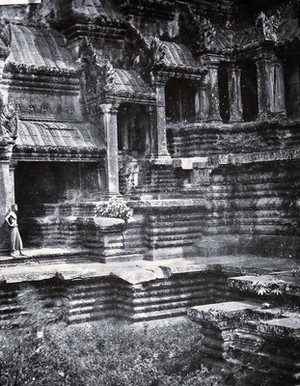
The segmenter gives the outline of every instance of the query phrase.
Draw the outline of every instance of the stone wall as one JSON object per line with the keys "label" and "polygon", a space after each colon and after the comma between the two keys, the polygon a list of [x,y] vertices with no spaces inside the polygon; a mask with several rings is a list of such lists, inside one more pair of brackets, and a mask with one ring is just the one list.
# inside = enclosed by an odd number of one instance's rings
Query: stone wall
{"label": "stone wall", "polygon": [[[206,253],[249,253],[259,255],[273,255],[285,257],[296,257],[299,253],[299,245],[298,240],[300,216],[299,211],[299,162],[280,162],[264,163],[260,163],[237,166],[226,166],[215,169],[211,176],[211,193],[212,205],[209,215],[207,236],[206,241],[208,246],[211,239],[211,252],[206,249]],[[205,250],[205,243],[201,243]]]}
{"label": "stone wall", "polygon": [[246,153],[284,149],[295,148],[300,145],[299,121],[283,120],[275,120],[271,121],[256,121],[244,123],[228,124],[215,124],[201,123],[168,125],[168,144],[170,152],[174,158],[187,157],[203,157],[221,154],[242,153]]}

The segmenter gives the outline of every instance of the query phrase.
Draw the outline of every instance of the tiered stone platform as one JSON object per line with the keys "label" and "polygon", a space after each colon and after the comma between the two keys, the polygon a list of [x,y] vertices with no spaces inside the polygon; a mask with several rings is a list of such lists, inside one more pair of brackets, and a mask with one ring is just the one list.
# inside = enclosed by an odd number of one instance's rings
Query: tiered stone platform
{"label": "tiered stone platform", "polygon": [[289,270],[297,267],[296,262],[290,260],[261,258],[250,256],[222,256],[211,258],[197,258],[187,259],[181,258],[158,261],[150,261],[142,260],[126,262],[108,263],[94,262],[85,250],[47,249],[25,251],[28,257],[22,258],[1,257],[0,272],[1,287],[0,292],[0,314],[2,319],[10,319],[19,311],[18,294],[26,283],[37,289],[42,302],[46,303],[50,301],[54,309],[60,306],[62,300],[68,309],[68,319],[70,323],[79,323],[83,321],[99,320],[108,317],[117,317],[132,321],[138,321],[177,316],[186,314],[187,309],[194,306],[236,300],[242,297],[228,282],[228,278],[245,274],[268,274],[279,269]]}
{"label": "tiered stone platform", "polygon": [[0,323],[9,324],[25,311],[19,295],[27,285],[35,294],[34,300],[54,314],[64,311],[69,324],[96,321],[113,317],[132,322],[148,321],[186,315],[203,326],[203,337],[201,347],[204,359],[211,365],[227,366],[236,369],[246,369],[249,376],[253,375],[260,385],[267,377],[272,385],[294,385],[300,379],[300,333],[299,300],[300,290],[299,265],[296,260],[277,258],[263,258],[256,256],[224,256],[170,259],[166,260],[144,260],[104,263],[98,262],[83,249],[54,249],[47,248],[26,251],[27,257],[14,258],[7,256],[0,257]]}

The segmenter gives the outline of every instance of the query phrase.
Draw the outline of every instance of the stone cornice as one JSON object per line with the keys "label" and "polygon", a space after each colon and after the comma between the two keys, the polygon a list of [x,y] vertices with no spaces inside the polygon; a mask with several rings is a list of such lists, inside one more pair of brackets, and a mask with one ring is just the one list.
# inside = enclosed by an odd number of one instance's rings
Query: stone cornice
{"label": "stone cornice", "polygon": [[23,160],[32,161],[36,160],[43,161],[53,161],[84,162],[98,162],[104,155],[105,150],[90,148],[82,149],[70,147],[66,148],[65,147],[37,146],[19,146],[15,145],[12,156],[14,160]]}
{"label": "stone cornice", "polygon": [[74,11],[66,17],[56,20],[51,22],[52,27],[60,31],[64,31],[66,37],[70,38],[70,33],[74,34],[74,30],[86,29],[88,31],[106,30],[107,35],[111,35],[111,30],[117,30],[124,29],[125,25],[123,20],[115,17],[111,18],[103,15],[92,16],[84,13]]}
{"label": "stone cornice", "polygon": [[256,152],[241,154],[231,154],[221,155],[209,157],[209,162],[210,166],[215,165],[239,165],[256,163],[267,162],[276,162],[285,161],[300,160],[300,150],[298,146],[297,148],[283,149]]}
{"label": "stone cornice", "polygon": [[77,77],[80,73],[79,69],[52,68],[50,67],[40,66],[42,67],[29,66],[24,63],[19,64],[12,62],[8,62],[5,66],[5,70],[13,74],[26,74],[35,75],[48,76],[71,77]]}

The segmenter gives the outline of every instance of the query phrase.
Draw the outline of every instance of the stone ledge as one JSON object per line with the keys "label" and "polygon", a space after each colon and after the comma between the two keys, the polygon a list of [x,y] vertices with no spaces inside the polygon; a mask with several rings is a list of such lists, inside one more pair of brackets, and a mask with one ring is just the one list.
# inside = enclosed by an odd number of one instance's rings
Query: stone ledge
{"label": "stone ledge", "polygon": [[199,168],[201,167],[199,166],[206,167],[208,161],[208,157],[182,157],[178,158],[174,158],[173,161],[173,167],[176,168],[180,168],[184,170],[192,170],[194,167],[196,163]]}
{"label": "stone ledge", "polygon": [[288,338],[300,340],[300,315],[298,314],[294,316],[280,318],[278,319],[274,319],[266,321],[260,321],[257,328],[259,332],[263,333],[265,335],[269,335],[278,337],[283,336],[285,339]]}
{"label": "stone ledge", "polygon": [[232,277],[228,278],[229,287],[237,289],[244,292],[250,292],[255,293],[258,295],[286,295],[300,297],[300,277],[293,277],[292,274],[280,273],[270,275],[250,276],[242,276]]}
{"label": "stone ledge", "polygon": [[247,301],[243,302],[238,302],[234,301],[232,302],[228,302],[211,304],[200,306],[198,306],[188,309],[187,314],[190,319],[198,323],[205,322],[216,324],[217,327],[222,328],[232,327],[240,324],[240,320],[242,316],[246,312],[250,310],[255,310],[261,307],[261,303]]}
{"label": "stone ledge", "polygon": [[108,232],[111,230],[122,230],[124,226],[125,222],[124,220],[116,218],[102,217],[95,217],[94,220],[94,222],[97,228],[102,229],[100,230]]}
{"label": "stone ledge", "polygon": [[130,207],[135,208],[146,210],[161,209],[159,210],[185,209],[190,210],[196,208],[202,207],[203,209],[207,209],[210,205],[209,201],[204,199],[151,199],[149,200],[145,199],[142,201],[129,201]]}
{"label": "stone ledge", "polygon": [[300,149],[298,148],[282,149],[270,151],[265,151],[246,153],[241,154],[237,153],[213,156],[209,157],[208,163],[212,166],[223,165],[239,165],[259,162],[267,162],[295,160],[299,160],[300,156]]}

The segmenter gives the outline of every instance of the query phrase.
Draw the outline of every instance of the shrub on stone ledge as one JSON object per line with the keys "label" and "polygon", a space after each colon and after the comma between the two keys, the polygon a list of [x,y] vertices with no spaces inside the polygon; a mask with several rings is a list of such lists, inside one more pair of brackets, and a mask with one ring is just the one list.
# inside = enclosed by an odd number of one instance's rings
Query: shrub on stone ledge
{"label": "shrub on stone ledge", "polygon": [[105,217],[122,219],[126,222],[130,219],[133,213],[133,209],[129,208],[125,201],[121,200],[114,199],[110,199],[110,200],[97,203],[96,208],[96,215]]}

